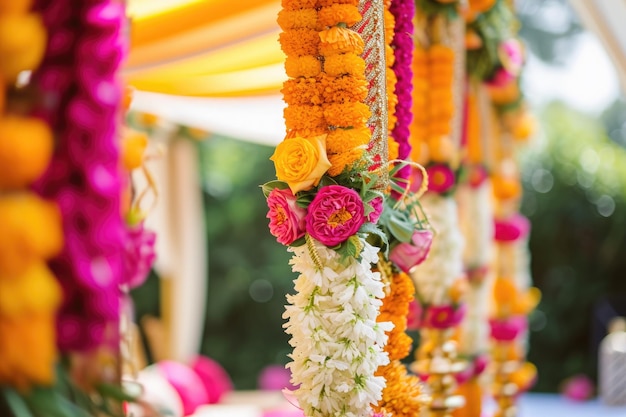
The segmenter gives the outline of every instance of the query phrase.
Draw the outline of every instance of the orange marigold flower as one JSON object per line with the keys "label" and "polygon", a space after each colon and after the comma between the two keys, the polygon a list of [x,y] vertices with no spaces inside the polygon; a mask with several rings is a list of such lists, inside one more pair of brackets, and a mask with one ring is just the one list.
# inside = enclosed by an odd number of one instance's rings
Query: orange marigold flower
{"label": "orange marigold flower", "polygon": [[304,137],[306,138],[319,136],[327,134],[327,128],[326,123],[322,125],[312,128],[298,129],[294,129],[288,130],[285,139],[291,139],[297,137]]}
{"label": "orange marigold flower", "polygon": [[363,102],[368,94],[367,86],[367,81],[362,77],[357,77],[349,75],[335,77],[322,74],[319,78],[321,86],[322,97],[325,103]]}
{"label": "orange marigold flower", "polygon": [[292,10],[282,9],[278,14],[277,22],[283,30],[305,28],[312,29],[316,29],[318,24],[317,14],[317,10],[313,8],[307,8],[309,9]]}
{"label": "orange marigold flower", "polygon": [[324,63],[324,71],[329,75],[334,76],[338,76],[347,74],[362,77],[365,71],[365,62],[359,55],[352,53],[348,53],[344,54],[340,54],[327,56]]}
{"label": "orange marigold flower", "polygon": [[385,45],[385,54],[386,64],[387,68],[391,68],[394,65],[395,61],[395,56],[393,48],[389,45]]}
{"label": "orange marigold flower", "polygon": [[317,0],[282,0],[281,3],[283,8],[289,10],[313,9],[317,6]]}
{"label": "orange marigold flower", "polygon": [[362,54],[364,49],[364,42],[360,34],[352,30],[342,27],[334,26],[326,30],[319,32],[320,43],[319,50],[321,55],[326,56],[343,53],[354,53],[358,55]]}
{"label": "orange marigold flower", "polygon": [[24,273],[11,279],[6,279],[0,278],[0,317],[16,317],[32,313],[53,313],[59,305],[61,301],[62,293],[61,287],[54,276],[43,261],[33,263]]}
{"label": "orange marigold flower", "polygon": [[408,374],[406,368],[400,361],[394,360],[387,365],[379,368],[376,374],[384,376],[386,381],[386,385],[382,393],[382,398],[377,405],[373,407],[374,411],[379,412],[383,410],[395,417],[412,417],[421,414],[422,404],[422,395],[421,384],[418,377]]}
{"label": "orange marigold flower", "polygon": [[55,326],[55,316],[51,314],[31,314],[14,318],[0,317],[0,373],[0,385],[8,385],[16,388],[21,391],[25,391],[33,385],[50,385],[54,378],[54,365],[57,360]]}
{"label": "orange marigold flower", "polygon": [[0,279],[7,277],[13,277],[22,274],[32,262],[42,259],[48,259],[60,252],[63,244],[63,233],[61,225],[61,216],[55,204],[46,201],[31,193],[21,193],[17,194],[8,194],[0,198]]}
{"label": "orange marigold flower", "polygon": [[359,0],[319,0],[317,4],[321,7],[325,7],[330,6],[334,4],[347,4],[355,6],[358,6],[359,2]]}
{"label": "orange marigold flower", "polygon": [[283,95],[283,100],[289,105],[298,105],[306,104],[321,105],[323,101],[321,91],[322,87],[316,78],[301,77],[299,78],[290,79],[284,82],[281,91]]}
{"label": "orange marigold flower", "polygon": [[313,105],[292,105],[284,108],[284,116],[287,129],[293,129],[297,130],[306,129],[311,129],[325,124],[323,110],[321,106]]}
{"label": "orange marigold flower", "polygon": [[324,118],[329,125],[339,127],[357,127],[365,124],[370,116],[371,112],[368,105],[360,102],[349,102],[347,103],[332,103],[324,105],[323,108]]}
{"label": "orange marigold flower", "polygon": [[342,173],[344,169],[353,167],[363,157],[364,149],[360,148],[355,148],[345,152],[338,154],[329,154],[328,157],[331,164],[331,168],[329,168],[328,173],[331,176],[336,176]]}
{"label": "orange marigold flower", "polygon": [[315,77],[322,71],[321,62],[314,56],[287,56],[285,63],[285,69],[288,76],[293,78],[304,77]]}
{"label": "orange marigold flower", "polygon": [[394,35],[395,22],[395,18],[393,14],[387,9],[385,9],[384,12],[385,39],[385,42],[388,46],[392,42]]}
{"label": "orange marigold flower", "polygon": [[52,132],[45,122],[37,118],[6,115],[0,121],[0,188],[19,188],[27,186],[40,177],[49,164],[52,154],[54,145]]}
{"label": "orange marigold flower", "polygon": [[398,158],[399,146],[399,144],[394,140],[390,137],[388,141],[388,159],[389,161],[394,160]]}
{"label": "orange marigold flower", "polygon": [[33,70],[40,64],[45,52],[47,41],[47,37],[46,28],[39,13],[25,13],[23,14],[0,14],[0,61],[2,64],[0,67],[0,72],[7,81],[13,82],[17,77],[19,73],[25,70]]}
{"label": "orange marigold flower", "polygon": [[279,35],[279,41],[282,49],[287,56],[302,56],[307,55],[316,56],[318,52],[319,39],[317,30],[304,28],[305,29],[292,29],[286,30]]}
{"label": "orange marigold flower", "polygon": [[365,126],[361,126],[361,127],[349,129],[338,128],[329,132],[327,140],[327,151],[332,154],[337,154],[345,152],[354,148],[365,146],[369,144],[371,137],[371,132],[369,128]]}
{"label": "orange marigold flower", "polygon": [[454,51],[449,47],[445,46],[441,44],[433,44],[428,50],[427,55],[428,53],[428,58],[432,66],[432,62],[444,63],[450,63],[454,62]]}
{"label": "orange marigold flower", "polygon": [[336,3],[320,8],[318,13],[319,23],[323,26],[331,27],[343,23],[348,26],[352,26],[361,20],[362,18],[357,6],[350,4],[337,4]]}
{"label": "orange marigold flower", "polygon": [[124,129],[121,142],[121,154],[122,164],[127,171],[131,171],[141,166],[143,162],[144,154],[148,144],[148,136],[143,132],[136,131],[129,129]]}

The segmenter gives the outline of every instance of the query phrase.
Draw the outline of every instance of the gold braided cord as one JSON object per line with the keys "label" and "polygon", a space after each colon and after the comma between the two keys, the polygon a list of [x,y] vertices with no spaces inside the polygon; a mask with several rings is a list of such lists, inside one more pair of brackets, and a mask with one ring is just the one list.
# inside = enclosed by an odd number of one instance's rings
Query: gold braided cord
{"label": "gold braided cord", "polygon": [[368,94],[365,103],[370,107],[371,113],[368,125],[372,131],[372,137],[369,148],[369,155],[378,159],[381,167],[380,172],[380,179],[377,188],[387,191],[389,184],[389,178],[387,169],[388,149],[388,118],[387,109],[386,76],[385,42],[384,33],[384,0],[360,0],[359,5],[359,10],[364,18],[351,28],[360,34],[364,40],[365,48],[362,56],[366,63],[366,78],[369,84]]}

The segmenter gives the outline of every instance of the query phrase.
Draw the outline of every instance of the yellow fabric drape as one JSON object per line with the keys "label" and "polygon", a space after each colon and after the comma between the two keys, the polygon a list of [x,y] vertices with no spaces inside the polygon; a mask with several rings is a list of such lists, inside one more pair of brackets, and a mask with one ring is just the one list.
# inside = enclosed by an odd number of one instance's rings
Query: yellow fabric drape
{"label": "yellow fabric drape", "polygon": [[144,0],[131,0],[129,5],[131,12],[131,48],[124,72],[126,82],[140,90],[179,95],[204,96],[240,96],[264,93],[276,93],[286,78],[282,63],[284,59],[277,40],[279,31],[276,18],[280,5],[280,0],[213,0],[195,1],[191,0],[169,1],[169,7],[158,9],[148,7]]}

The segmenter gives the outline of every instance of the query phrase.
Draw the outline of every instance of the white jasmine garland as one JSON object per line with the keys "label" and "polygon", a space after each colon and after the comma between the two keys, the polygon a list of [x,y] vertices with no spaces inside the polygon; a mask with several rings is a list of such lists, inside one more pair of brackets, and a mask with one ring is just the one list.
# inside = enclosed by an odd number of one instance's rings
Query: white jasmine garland
{"label": "white jasmine garland", "polygon": [[[465,265],[469,268],[481,267],[492,264],[494,253],[494,216],[492,204],[492,190],[490,180],[485,180],[477,187],[472,187],[466,184],[460,187],[456,194],[459,207],[459,217],[461,230],[466,242],[463,257]],[[488,275],[482,283],[472,283],[466,296],[467,313],[461,325],[461,333],[459,350],[463,353],[470,355],[476,355],[486,352],[489,347],[489,328],[488,321],[491,298],[491,291],[493,272],[490,267]]]}
{"label": "white jasmine garland", "polygon": [[426,194],[421,200],[422,206],[432,226],[436,232],[429,254],[426,260],[415,268],[411,275],[415,283],[417,293],[424,302],[431,305],[441,305],[450,303],[448,292],[454,281],[463,275],[463,247],[464,243],[459,226],[456,201],[451,197],[434,194]]}
{"label": "white jasmine garland", "polygon": [[[293,393],[307,417],[371,417],[371,404],[376,403],[381,399],[385,382],[383,377],[373,375],[379,366],[389,364],[388,355],[383,351],[387,338],[385,332],[393,328],[392,322],[376,323],[384,293],[380,275],[370,269],[378,260],[378,248],[372,246],[360,238],[363,247],[359,258],[342,258],[338,253],[311,239],[319,259],[314,260],[307,245],[289,249],[295,254],[290,261],[293,271],[300,274],[294,282],[296,294],[287,296],[288,305],[283,316],[287,321],[284,326],[286,333],[291,335],[290,344],[293,348],[292,360],[287,366],[291,371],[293,384],[300,387]],[[320,271],[316,265],[323,266]]]}

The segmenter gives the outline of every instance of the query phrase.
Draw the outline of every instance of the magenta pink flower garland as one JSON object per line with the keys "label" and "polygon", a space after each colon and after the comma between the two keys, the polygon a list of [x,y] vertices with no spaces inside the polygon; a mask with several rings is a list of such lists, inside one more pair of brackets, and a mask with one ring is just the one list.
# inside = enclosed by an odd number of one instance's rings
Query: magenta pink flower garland
{"label": "magenta pink flower garland", "polygon": [[61,351],[83,351],[103,343],[105,330],[116,331],[120,310],[120,285],[125,274],[123,257],[127,234],[120,210],[122,186],[120,174],[118,141],[116,129],[119,121],[118,106],[121,96],[121,89],[115,75],[124,54],[122,31],[124,16],[123,3],[112,0],[71,1],[67,0],[39,0],[38,6],[50,33],[45,60],[34,76],[34,81],[43,95],[44,106],[40,111],[50,122],[57,135],[57,146],[51,165],[37,187],[45,197],[56,201],[62,212],[66,244],[62,254],[51,262],[51,267],[63,286],[65,293],[65,302],[58,317],[58,338]]}
{"label": "magenta pink flower garland", "polygon": [[[392,68],[397,78],[395,93],[397,97],[397,104],[395,110],[397,121],[391,135],[399,145],[398,158],[404,160],[408,159],[411,152],[411,146],[409,142],[410,132],[409,127],[412,120],[412,79],[413,35],[414,31],[413,18],[415,14],[415,5],[414,0],[392,0],[390,10],[395,19],[394,37],[391,45],[394,50],[395,62]],[[396,172],[395,177],[406,180],[411,176],[411,166],[405,166]]]}

